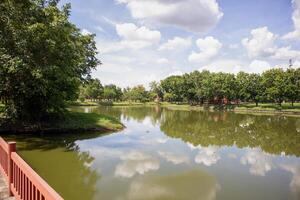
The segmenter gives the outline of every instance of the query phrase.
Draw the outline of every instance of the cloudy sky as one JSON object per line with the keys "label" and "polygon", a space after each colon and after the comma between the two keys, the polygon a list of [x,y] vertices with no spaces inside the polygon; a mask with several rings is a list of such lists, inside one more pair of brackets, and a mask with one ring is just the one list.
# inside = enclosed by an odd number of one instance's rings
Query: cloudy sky
{"label": "cloudy sky", "polygon": [[289,59],[293,59],[294,66],[300,66],[300,0],[171,0],[62,0],[61,5],[70,2],[72,6],[71,21],[81,28],[83,34],[95,33],[99,57],[103,64],[92,73],[93,77],[98,78],[105,84],[113,83],[123,87],[139,84],[145,85],[154,80],[159,80],[171,75],[176,75],[197,70],[207,69],[211,71],[220,71],[236,73],[240,70],[259,73],[267,69],[280,66],[284,68],[288,66]]}

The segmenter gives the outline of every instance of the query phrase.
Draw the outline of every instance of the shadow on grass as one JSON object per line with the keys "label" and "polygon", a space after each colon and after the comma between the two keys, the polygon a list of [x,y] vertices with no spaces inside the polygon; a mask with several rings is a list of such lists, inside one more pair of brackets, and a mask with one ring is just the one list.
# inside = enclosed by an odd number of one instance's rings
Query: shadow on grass
{"label": "shadow on grass", "polygon": [[67,150],[65,151],[75,151],[79,150],[77,145],[76,142],[78,140],[83,140],[95,138],[100,137],[111,134],[113,132],[78,132],[74,131],[76,132],[62,133],[38,133],[31,134],[33,133],[21,134],[2,134],[1,136],[7,141],[16,141],[17,143],[17,150],[23,151],[24,150],[40,150],[45,151],[54,149],[59,148],[63,148]]}

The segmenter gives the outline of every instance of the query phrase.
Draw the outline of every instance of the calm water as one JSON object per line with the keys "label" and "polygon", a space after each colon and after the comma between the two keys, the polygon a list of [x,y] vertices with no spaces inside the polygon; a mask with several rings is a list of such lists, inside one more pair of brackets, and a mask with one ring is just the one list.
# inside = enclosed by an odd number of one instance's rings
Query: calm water
{"label": "calm water", "polygon": [[91,133],[33,136],[19,136],[15,138],[18,142],[20,153],[40,175],[44,177],[66,200],[170,200],[207,200],[220,199],[224,200],[249,199],[275,200],[300,199],[300,118],[276,116],[262,116],[215,112],[174,111],[155,107],[102,107],[98,108],[79,108],[86,112],[99,112],[119,118],[128,127],[119,133],[100,134]]}

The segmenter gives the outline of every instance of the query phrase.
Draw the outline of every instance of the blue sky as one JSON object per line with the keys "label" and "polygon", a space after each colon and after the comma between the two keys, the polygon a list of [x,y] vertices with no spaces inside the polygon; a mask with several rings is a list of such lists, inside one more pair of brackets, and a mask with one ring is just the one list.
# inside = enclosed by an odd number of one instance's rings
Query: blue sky
{"label": "blue sky", "polygon": [[123,87],[141,84],[147,86],[150,81],[158,81],[170,75],[176,75],[197,70],[221,71],[235,73],[242,70],[247,72],[260,73],[267,69],[280,66],[286,68],[290,58],[294,63],[294,67],[300,66],[300,0],[247,0],[243,1],[235,0],[91,0],[87,1],[79,0],[63,0],[59,4],[72,3],[71,21],[81,28],[83,34],[95,33],[99,57],[103,64],[93,71],[92,76],[99,79],[105,84],[113,83]]}

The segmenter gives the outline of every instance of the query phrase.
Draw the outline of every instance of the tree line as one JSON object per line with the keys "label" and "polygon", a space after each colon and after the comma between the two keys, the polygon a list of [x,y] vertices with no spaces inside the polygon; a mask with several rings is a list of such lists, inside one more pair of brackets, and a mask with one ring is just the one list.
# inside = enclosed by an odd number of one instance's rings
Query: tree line
{"label": "tree line", "polygon": [[96,79],[92,79],[84,86],[81,89],[80,95],[81,99],[116,101],[135,101],[139,102],[158,101],[163,101],[177,103],[185,102],[194,105],[207,103],[208,104],[227,104],[243,102],[250,102],[257,103],[271,102],[281,104],[284,100],[293,103],[300,100],[300,69],[289,68],[285,70],[280,68],[266,70],[261,74],[241,72],[237,74],[220,72],[216,73],[207,71],[196,71],[179,76],[171,76],[164,79],[159,82],[150,82],[150,90],[146,90],[144,86],[140,85],[130,88],[122,89],[114,85],[110,85],[102,86],[100,80]]}
{"label": "tree line", "polygon": [[207,71],[201,71],[203,72],[196,71],[179,76],[171,76],[161,81],[159,86],[162,94],[160,97],[166,101],[173,102],[188,102],[192,104],[214,103],[214,104],[238,102],[252,102],[256,103],[271,102],[281,104],[284,100],[293,103],[300,100],[300,68],[295,69],[290,67],[286,70],[279,68],[266,70],[261,74],[241,72],[237,74],[220,72],[216,73]]}

